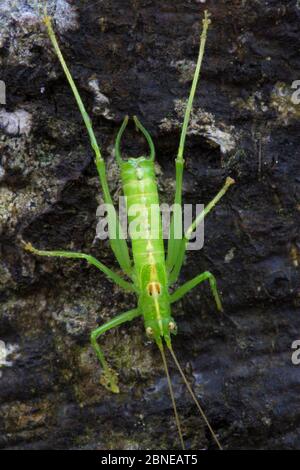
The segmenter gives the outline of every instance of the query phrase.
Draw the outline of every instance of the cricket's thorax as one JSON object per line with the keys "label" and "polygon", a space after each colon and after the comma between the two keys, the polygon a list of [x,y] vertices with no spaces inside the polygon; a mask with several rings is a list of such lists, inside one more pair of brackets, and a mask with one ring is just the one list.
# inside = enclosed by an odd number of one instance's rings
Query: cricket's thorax
{"label": "cricket's thorax", "polygon": [[148,333],[152,330],[154,336],[164,336],[170,330],[169,325],[172,320],[171,316],[165,260],[158,192],[155,176],[154,163],[141,157],[128,160],[122,164],[121,176],[126,200],[128,219],[130,229],[134,229],[136,233],[131,233],[135,271],[140,293],[139,298],[139,306],[144,316],[146,329]]}

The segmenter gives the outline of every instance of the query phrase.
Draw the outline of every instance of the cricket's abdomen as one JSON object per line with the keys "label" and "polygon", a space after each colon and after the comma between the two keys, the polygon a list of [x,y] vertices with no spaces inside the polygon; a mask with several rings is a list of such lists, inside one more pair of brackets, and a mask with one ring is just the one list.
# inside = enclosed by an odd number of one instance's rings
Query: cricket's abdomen
{"label": "cricket's abdomen", "polygon": [[130,159],[128,162],[123,163],[122,170],[122,178],[124,193],[126,199],[129,228],[132,241],[132,250],[137,277],[141,272],[144,265],[153,265],[159,263],[165,263],[164,246],[162,236],[161,218],[159,208],[159,199],[157,189],[157,184],[155,178],[154,163],[143,158]]}

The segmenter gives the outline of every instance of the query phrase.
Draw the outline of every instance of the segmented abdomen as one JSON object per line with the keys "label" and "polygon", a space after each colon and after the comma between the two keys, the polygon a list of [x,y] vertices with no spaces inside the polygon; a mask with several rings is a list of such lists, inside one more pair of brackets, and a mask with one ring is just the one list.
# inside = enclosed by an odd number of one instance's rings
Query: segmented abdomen
{"label": "segmented abdomen", "polygon": [[[139,275],[145,265],[153,266],[159,263],[165,265],[164,246],[162,236],[161,216],[159,210],[159,199],[158,195],[154,169],[154,163],[148,160],[139,158],[141,159],[131,159],[127,162],[124,162],[122,168],[122,178],[124,193],[126,197],[128,220],[131,231],[133,257],[137,275]],[[162,280],[155,278],[155,273],[153,270],[153,281],[158,280],[162,282]]]}

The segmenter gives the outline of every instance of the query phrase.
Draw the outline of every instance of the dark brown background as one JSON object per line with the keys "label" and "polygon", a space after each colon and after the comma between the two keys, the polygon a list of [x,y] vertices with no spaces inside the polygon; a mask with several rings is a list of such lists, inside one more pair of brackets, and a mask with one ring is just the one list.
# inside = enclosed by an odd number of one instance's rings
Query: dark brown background
{"label": "dark brown background", "polygon": [[[291,364],[291,342],[300,338],[299,285],[299,107],[291,102],[292,82],[300,78],[300,7],[298,1],[208,1],[204,3],[185,0],[104,0],[89,9],[90,2],[71,2],[78,16],[73,29],[65,26],[63,14],[56,29],[62,48],[90,114],[109,169],[109,178],[114,195],[118,197],[120,186],[111,148],[123,114],[137,114],[153,135],[157,151],[161,200],[171,202],[174,185],[174,164],[181,123],[173,101],[187,99],[192,73],[191,63],[197,58],[200,20],[205,7],[211,12],[213,23],[209,32],[202,77],[194,107],[198,118],[193,121],[187,143],[184,201],[208,203],[229,173],[237,182],[206,222],[204,249],[189,255],[181,276],[181,283],[207,268],[216,275],[222,294],[226,315],[217,315],[208,287],[202,284],[173,309],[180,329],[173,345],[223,445],[228,449],[295,449],[300,447],[300,368]],[[1,79],[7,83],[7,111],[26,110],[33,120],[28,134],[9,133],[3,122],[0,142],[2,171],[1,182],[0,339],[16,348],[9,358],[13,366],[0,368],[0,447],[24,449],[78,448],[143,449],[173,448],[179,446],[171,405],[158,351],[146,339],[141,319],[106,335],[101,343],[119,374],[121,393],[113,396],[99,385],[100,369],[89,345],[89,331],[113,316],[135,306],[135,299],[110,283],[102,274],[80,262],[35,258],[23,252],[19,241],[23,238],[42,248],[62,248],[90,252],[110,266],[117,267],[106,242],[95,242],[96,212],[101,196],[88,139],[75,103],[42,25],[26,16],[25,1],[16,15],[1,7]],[[171,371],[188,448],[215,448],[172,364]],[[91,77],[98,80],[101,92],[110,99],[108,115],[96,103],[96,98],[88,84]],[[224,153],[208,133],[223,130],[236,144]],[[144,144],[135,133],[128,131],[127,151],[138,156]]]}

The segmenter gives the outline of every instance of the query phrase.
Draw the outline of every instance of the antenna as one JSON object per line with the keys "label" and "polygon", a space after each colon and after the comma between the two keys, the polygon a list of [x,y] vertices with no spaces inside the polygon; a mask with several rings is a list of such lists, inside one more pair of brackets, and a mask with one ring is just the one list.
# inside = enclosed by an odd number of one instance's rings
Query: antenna
{"label": "antenna", "polygon": [[178,361],[171,344],[167,343],[167,346],[179,371],[185,384],[186,384],[188,390],[200,413],[206,424],[209,430],[219,449],[219,450],[223,450],[223,449],[216,435],[209,422],[207,417],[193,391]]}
{"label": "antenna", "polygon": [[183,450],[185,450],[185,447],[182,433],[181,426],[177,410],[174,393],[173,391],[172,384],[170,377],[166,359],[164,351],[163,345],[160,341],[159,348],[161,354],[165,371],[167,378],[169,389],[170,394],[174,411],[174,414],[178,432],[181,444]]}

